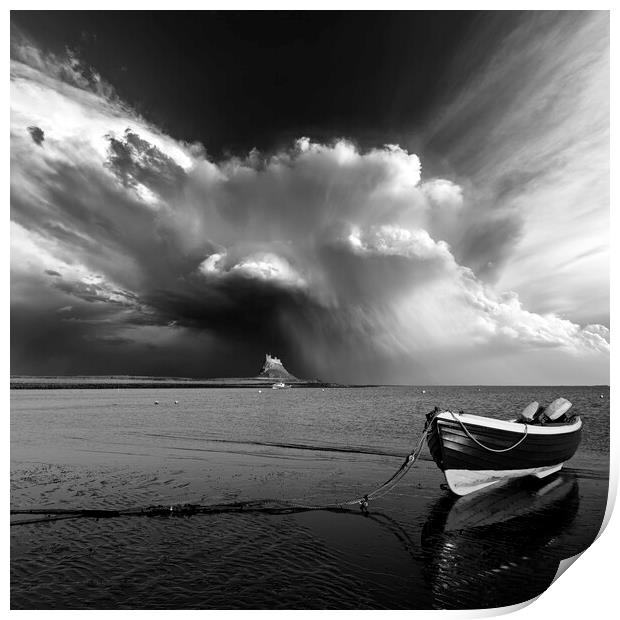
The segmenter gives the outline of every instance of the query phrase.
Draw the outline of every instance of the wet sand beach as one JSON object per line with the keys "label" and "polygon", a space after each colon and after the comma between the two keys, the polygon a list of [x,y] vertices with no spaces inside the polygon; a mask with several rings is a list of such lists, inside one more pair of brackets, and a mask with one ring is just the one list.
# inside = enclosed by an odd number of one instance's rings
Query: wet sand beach
{"label": "wet sand beach", "polygon": [[542,593],[553,579],[560,560],[585,550],[599,532],[607,500],[609,388],[427,388],[371,388],[330,390],[299,389],[260,394],[251,390],[77,390],[12,392],[11,431],[11,506],[15,508],[124,508],[185,503],[209,504],[271,498],[320,503],[338,502],[374,489],[396,470],[423,430],[424,414],[436,404],[456,406],[478,414],[492,402],[499,417],[511,403],[563,395],[579,407],[584,421],[584,439],[577,454],[559,475],[540,481],[530,480],[459,499],[442,489],[443,477],[425,450],[419,463],[390,494],[372,503],[367,517],[355,507],[345,512],[262,513],[68,520],[11,527],[11,608],[261,608],[408,609],[497,607],[521,602]]}

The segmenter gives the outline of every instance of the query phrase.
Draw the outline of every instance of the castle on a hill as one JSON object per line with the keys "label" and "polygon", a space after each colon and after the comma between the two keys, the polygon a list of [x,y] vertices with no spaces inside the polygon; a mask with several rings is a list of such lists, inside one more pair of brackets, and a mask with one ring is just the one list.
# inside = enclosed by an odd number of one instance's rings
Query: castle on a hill
{"label": "castle on a hill", "polygon": [[260,373],[259,372],[259,377],[291,380],[296,381],[299,380],[287,371],[278,357],[272,356],[268,353],[265,357],[265,361]]}

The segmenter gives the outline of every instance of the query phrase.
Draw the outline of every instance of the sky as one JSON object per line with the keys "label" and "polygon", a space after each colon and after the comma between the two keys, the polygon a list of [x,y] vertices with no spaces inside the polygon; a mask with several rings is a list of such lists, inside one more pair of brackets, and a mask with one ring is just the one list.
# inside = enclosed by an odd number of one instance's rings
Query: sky
{"label": "sky", "polygon": [[11,373],[16,374],[115,374],[215,377],[256,375],[267,352],[280,357],[288,370],[299,377],[351,383],[441,384],[609,384],[609,16],[607,12],[163,13],[11,12]]}

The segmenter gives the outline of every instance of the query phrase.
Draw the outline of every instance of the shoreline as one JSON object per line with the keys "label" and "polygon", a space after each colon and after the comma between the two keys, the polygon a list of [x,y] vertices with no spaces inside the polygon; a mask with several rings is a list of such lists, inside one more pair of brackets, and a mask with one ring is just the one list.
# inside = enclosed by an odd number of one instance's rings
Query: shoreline
{"label": "shoreline", "polygon": [[599,384],[573,385],[494,385],[473,384],[461,385],[408,384],[378,384],[374,383],[354,384],[346,384],[317,380],[287,380],[280,378],[252,377],[208,378],[140,376],[122,375],[73,375],[63,376],[43,375],[39,376],[11,375],[10,380],[10,390],[31,389],[35,390],[54,389],[107,389],[192,388],[270,388],[275,382],[283,381],[292,387],[303,388],[367,388],[390,387],[415,388],[430,390],[440,388],[528,388],[537,389],[542,388],[571,389],[576,387],[609,390],[609,385]]}
{"label": "shoreline", "polygon": [[[277,378],[234,378],[212,379],[170,378],[136,377],[53,377],[19,378],[12,377],[10,383],[10,390],[33,389],[37,390],[56,389],[141,389],[164,388],[168,389],[177,388],[265,388],[270,389],[273,384],[282,380]],[[288,381],[284,382],[292,388],[341,388],[350,386],[336,383],[316,381]]]}

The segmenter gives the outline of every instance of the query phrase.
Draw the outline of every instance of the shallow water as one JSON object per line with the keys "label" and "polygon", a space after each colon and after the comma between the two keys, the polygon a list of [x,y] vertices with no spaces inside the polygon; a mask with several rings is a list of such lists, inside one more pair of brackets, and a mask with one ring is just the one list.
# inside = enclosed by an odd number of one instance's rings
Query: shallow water
{"label": "shallow water", "polygon": [[607,498],[609,417],[609,388],[522,388],[434,387],[424,388],[386,387],[382,388],[265,390],[223,389],[18,390],[11,393],[11,506],[22,508],[130,507],[154,504],[211,503],[259,498],[275,498],[322,502],[342,501],[373,489],[392,474],[421,433],[425,413],[436,405],[507,418],[535,399],[546,404],[560,395],[570,399],[584,420],[584,436],[579,451],[560,476],[535,484],[522,484],[472,504],[452,498],[439,487],[444,478],[427,455],[391,494],[371,505],[371,515],[316,512],[290,515],[238,514],[66,521],[11,527],[11,603],[14,608],[438,608],[492,607],[520,602],[540,593],[552,581],[559,559],[581,552],[596,536],[602,520]]}

